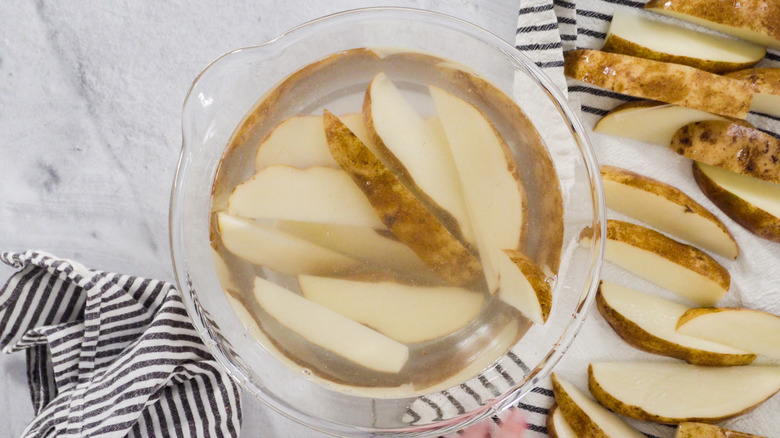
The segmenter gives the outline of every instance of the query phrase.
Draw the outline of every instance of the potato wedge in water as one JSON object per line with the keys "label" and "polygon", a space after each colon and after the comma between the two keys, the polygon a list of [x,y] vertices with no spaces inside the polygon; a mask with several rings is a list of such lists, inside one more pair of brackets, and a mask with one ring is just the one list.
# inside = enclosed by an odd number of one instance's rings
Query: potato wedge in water
{"label": "potato wedge in water", "polygon": [[459,240],[444,227],[436,218],[346,126],[333,114],[326,111],[324,116],[327,141],[332,153],[336,160],[365,194],[384,224],[403,242],[411,248],[438,276],[454,285],[462,285],[475,284],[483,274],[480,263]]}

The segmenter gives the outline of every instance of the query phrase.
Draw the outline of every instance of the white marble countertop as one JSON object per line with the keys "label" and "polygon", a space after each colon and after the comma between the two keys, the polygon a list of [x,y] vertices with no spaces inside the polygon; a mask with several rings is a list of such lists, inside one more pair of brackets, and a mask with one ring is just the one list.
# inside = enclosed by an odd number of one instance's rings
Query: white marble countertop
{"label": "white marble countertop", "polygon": [[[217,56],[232,49],[261,43],[291,27],[320,16],[346,9],[376,5],[399,5],[440,11],[477,23],[510,42],[514,38],[518,0],[485,1],[449,0],[347,1],[309,0],[305,2],[261,0],[234,2],[226,0],[169,1],[85,0],[77,2],[5,1],[0,7],[0,139],[0,250],[41,249],[98,269],[173,280],[168,241],[168,200],[180,146],[180,110],[186,92],[198,72]],[[24,353],[0,357],[0,420],[5,436],[19,436],[33,415],[26,382]],[[278,415],[248,395],[244,404],[244,436],[323,436]],[[12,272],[4,266],[0,268],[0,282]]]}

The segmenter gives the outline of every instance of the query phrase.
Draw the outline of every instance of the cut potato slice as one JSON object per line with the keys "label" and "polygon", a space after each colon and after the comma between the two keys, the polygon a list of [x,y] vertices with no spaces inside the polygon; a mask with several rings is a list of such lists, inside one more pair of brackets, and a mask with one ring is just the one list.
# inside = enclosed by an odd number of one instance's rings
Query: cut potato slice
{"label": "cut potato slice", "polygon": [[718,426],[704,423],[689,422],[685,422],[680,424],[675,434],[675,438],[764,438],[756,435],[725,429]]}
{"label": "cut potato slice", "polygon": [[722,117],[703,111],[659,102],[641,101],[636,101],[623,104],[612,110],[595,125],[594,132],[628,138],[668,147],[676,131],[689,123],[707,120],[728,120]]}
{"label": "cut potato slice", "polygon": [[399,239],[413,250],[437,275],[455,285],[463,285],[475,283],[482,273],[480,263],[459,240],[444,227],[436,218],[391,172],[337,117],[326,111],[324,116],[327,141],[333,156],[336,160],[365,194],[373,207],[384,223]]}
{"label": "cut potato slice", "polygon": [[733,123],[726,121],[706,121],[689,124],[677,131],[673,137],[670,148],[682,155],[700,162],[775,183],[780,183],[780,140],[753,127],[740,123]]}
{"label": "cut potato slice", "polygon": [[[651,229],[630,223],[614,220],[608,220],[605,259],[640,277],[645,279],[700,305],[708,306],[716,304],[728,291],[730,284],[730,276],[727,270],[704,252],[694,247],[681,243]],[[580,236],[580,243],[589,247],[592,233],[591,228],[586,228]]]}
{"label": "cut potato slice", "polygon": [[312,276],[298,276],[298,282],[304,297],[348,318],[368,326],[397,341],[404,343],[416,343],[430,340],[445,336],[462,328],[477,317],[485,300],[482,294],[455,287],[420,287],[391,282],[367,282]]}
{"label": "cut potato slice", "polygon": [[548,412],[546,425],[548,434],[550,438],[578,438],[578,436],[567,422],[557,404],[554,403]]}
{"label": "cut potato slice", "polygon": [[551,379],[556,402],[563,416],[577,437],[614,438],[644,438],[644,435],[632,428],[616,415],[610,412],[578,389],[572,384],[553,373]]}
{"label": "cut potato slice", "polygon": [[780,242],[780,184],[775,184],[701,163],[693,162],[693,175],[702,192],[717,206],[730,217],[749,231],[765,239]]}
{"label": "cut potato slice", "polygon": [[607,37],[601,50],[661,61],[687,65],[715,73],[721,74],[751,67],[760,61],[766,54],[765,47],[730,38],[705,33],[641,17],[637,15],[616,12],[612,18]]}
{"label": "cut potato slice", "polygon": [[637,219],[662,231],[676,236],[702,248],[732,259],[737,257],[739,250],[733,237],[720,220],[705,208],[680,190],[662,182],[627,170],[605,165],[600,167],[607,205],[611,209]]}
{"label": "cut potato slice", "polygon": [[382,228],[384,225],[364,194],[355,184],[347,173],[339,169],[324,167],[314,167],[302,170],[284,165],[276,165],[266,168],[235,188],[229,199],[227,212],[231,215],[248,218],[265,219],[276,219]]}
{"label": "cut potato slice", "polygon": [[691,67],[678,64],[661,62],[625,55],[594,50],[582,49],[564,53],[564,71],[567,76],[620,93],[674,104],[722,115],[744,119],[749,111],[752,95],[749,85],[741,81],[721,76]]}
{"label": "cut potato slice", "polygon": [[[229,294],[226,294],[226,299],[246,329],[248,334],[256,340],[277,360],[286,366],[293,372],[300,374],[305,373],[307,369],[292,360],[276,347],[274,343],[262,330],[255,319],[248,311],[243,303]],[[406,397],[414,393],[414,389],[410,383],[394,387],[363,387],[336,383],[325,379],[313,373],[306,378],[328,388],[352,395],[377,398],[391,398]]]}
{"label": "cut potato slice", "polygon": [[445,213],[453,218],[456,223],[453,232],[460,232],[468,243],[474,243],[474,235],[461,189],[455,164],[449,148],[405,99],[390,79],[384,73],[379,73],[373,79],[366,93],[363,108],[363,112],[369,136],[380,152],[377,154],[391,170],[399,174],[406,187],[436,210],[435,213]]}
{"label": "cut potato slice", "polygon": [[589,390],[603,406],[621,415],[637,419],[675,425],[686,421],[715,422],[741,414],[761,403],[780,390],[780,366],[705,367],[671,362],[603,362],[589,364]]}
{"label": "cut potato slice", "polygon": [[409,357],[408,347],[377,332],[264,279],[257,276],[254,283],[254,295],[259,306],[282,325],[314,344],[357,364],[376,371],[390,373],[397,373],[403,368]]}
{"label": "cut potato slice", "polygon": [[[260,171],[269,166],[282,164],[301,169],[318,166],[338,168],[338,164],[333,159],[328,148],[325,136],[322,116],[294,116],[285,120],[272,130],[259,146],[255,160],[255,170]],[[371,143],[364,125],[362,114],[358,113],[353,113],[341,116],[342,121],[371,149],[374,150]]]}
{"label": "cut potato slice", "polygon": [[226,249],[237,256],[254,264],[266,267],[280,273],[293,275],[302,274],[323,274],[343,272],[356,268],[361,264],[357,261],[344,255],[280,231],[249,220],[239,218],[220,212],[217,216],[220,237]]}
{"label": "cut potato slice", "polygon": [[757,112],[774,116],[780,118],[780,68],[758,68],[734,72],[727,75],[729,77],[745,81],[750,84],[755,94],[752,101],[751,110]]}
{"label": "cut potato slice", "polygon": [[765,312],[741,308],[700,308],[688,310],[680,317],[676,327],[679,333],[724,344],[776,359],[780,359],[780,317]]}
{"label": "cut potato slice", "polygon": [[287,221],[280,221],[277,226],[280,230],[359,260],[420,280],[433,280],[434,274],[417,255],[407,246],[399,241],[386,229],[380,230],[367,227],[342,226],[338,225]]}
{"label": "cut potato slice", "polygon": [[475,233],[475,238],[490,292],[495,292],[499,282],[499,269],[504,249],[516,249],[520,246],[525,213],[524,192],[511,151],[484,114],[467,102],[435,86],[430,86],[429,90],[434,102],[457,169],[457,173],[466,203],[466,208]]}
{"label": "cut potato slice", "polygon": [[651,0],[644,5],[645,9],[693,23],[758,44],[771,47],[775,49],[780,49],[780,28],[777,17],[780,17],[780,4],[773,0],[756,0],[748,2],[708,0]]}
{"label": "cut potato slice", "polygon": [[500,280],[500,288],[499,298],[519,311],[533,322],[539,324],[544,324],[549,316],[552,304],[551,286],[546,275],[539,267],[523,254],[515,250],[504,250],[498,266],[501,275]]}
{"label": "cut potato slice", "polygon": [[747,351],[740,350],[715,342],[707,341],[699,337],[682,335],[676,331],[677,321],[689,308],[685,306],[643,293],[612,283],[602,281],[596,299],[597,307],[604,318],[624,341],[633,346],[647,352],[681,359],[693,364],[725,366],[750,364],[756,356]]}

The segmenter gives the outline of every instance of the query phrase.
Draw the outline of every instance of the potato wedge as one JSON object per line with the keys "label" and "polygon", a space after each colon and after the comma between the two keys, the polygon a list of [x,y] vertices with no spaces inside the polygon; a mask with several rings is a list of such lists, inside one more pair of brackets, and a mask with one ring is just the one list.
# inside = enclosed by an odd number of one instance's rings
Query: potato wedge
{"label": "potato wedge", "polygon": [[719,121],[706,121],[689,124],[677,131],[673,137],[670,148],[679,154],[700,162],[774,183],[780,183],[780,140],[755,128],[741,124]]}
{"label": "potato wedge", "polygon": [[717,74],[721,74],[748,68],[759,62],[766,54],[766,47],[734,39],[701,32],[627,13],[615,12],[610,23],[609,31],[602,50],[609,52],[619,53],[653,60],[687,65]]}
{"label": "potato wedge", "polygon": [[693,23],[758,44],[771,47],[775,49],[780,49],[780,24],[778,20],[780,16],[780,3],[773,0],[755,0],[747,2],[732,0],[727,1],[711,0],[651,0],[644,4],[645,9],[661,14],[670,16]]}
{"label": "potato wedge", "polygon": [[552,296],[550,280],[535,263],[519,251],[513,250],[504,250],[499,263],[500,281],[500,299],[518,310],[535,323],[544,324],[548,319],[552,305]]}
{"label": "potato wedge", "polygon": [[780,359],[780,317],[766,312],[742,308],[698,308],[690,309],[680,316],[677,325],[677,332],[686,335],[693,336],[738,348],[775,359]]}
{"label": "potato wedge", "polygon": [[347,271],[360,267],[360,262],[337,252],[253,221],[228,215],[221,211],[217,216],[217,222],[220,239],[227,250],[239,257],[255,265],[267,267],[277,272],[293,275],[302,274],[318,274],[325,275]]}
{"label": "potato wedge", "polygon": [[365,194],[385,225],[403,242],[408,246],[435,272],[445,280],[454,285],[474,284],[482,274],[480,263],[459,240],[444,227],[434,216],[348,128],[332,113],[325,111],[324,116],[326,135],[329,147],[334,158]]}
{"label": "potato wedge", "polygon": [[620,337],[630,345],[647,352],[680,359],[692,364],[718,366],[747,365],[755,360],[755,354],[719,343],[681,334],[676,331],[678,319],[688,311],[688,307],[612,283],[602,281],[596,299],[597,307],[600,313]]}
{"label": "potato wedge", "polygon": [[728,258],[735,259],[740,251],[734,238],[721,221],[704,207],[677,188],[654,179],[623,169],[611,166],[603,165],[601,171],[607,203],[609,208],[644,222],[662,231],[673,235],[700,247]]}
{"label": "potato wedge", "polygon": [[771,183],[716,167],[694,161],[692,166],[693,176],[700,189],[713,203],[732,219],[757,236],[780,243],[780,185]]}
{"label": "potato wedge", "polygon": [[689,421],[712,423],[741,414],[759,405],[780,390],[780,366],[703,367],[675,362],[601,362],[590,364],[588,371],[590,393],[606,408],[630,418],[668,424],[677,424]]}
{"label": "potato wedge", "polygon": [[414,343],[427,341],[445,336],[460,329],[476,318],[482,309],[484,298],[483,294],[456,287],[421,287],[386,281],[369,282],[303,275],[298,277],[298,282],[304,297],[350,319],[370,327],[394,340],[404,343]]}
{"label": "potato wedge", "polygon": [[[730,276],[727,270],[711,257],[699,249],[679,242],[648,228],[622,221],[607,220],[607,236],[605,259],[640,277],[645,279],[700,305],[709,306],[716,304],[727,292],[730,286]],[[581,232],[580,243],[586,246],[590,244],[592,231],[589,227]]]}
{"label": "potato wedge", "polygon": [[282,325],[314,344],[366,368],[386,373],[398,373],[409,359],[409,350],[407,346],[391,339],[367,327],[306,299],[267,280],[257,277],[254,283],[254,296],[259,306]]}
{"label": "potato wedge", "polygon": [[587,49],[564,52],[564,71],[567,76],[620,93],[674,104],[722,115],[744,119],[748,113],[753,95],[748,84],[691,67],[682,65],[644,59],[632,56]]}

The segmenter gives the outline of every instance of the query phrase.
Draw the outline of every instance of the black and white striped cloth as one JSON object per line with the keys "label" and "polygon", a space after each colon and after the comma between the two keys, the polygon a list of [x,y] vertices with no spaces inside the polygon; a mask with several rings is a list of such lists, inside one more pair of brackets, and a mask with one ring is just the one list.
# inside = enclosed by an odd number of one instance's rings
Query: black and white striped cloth
{"label": "black and white striped cloth", "polygon": [[89,270],[79,264],[40,252],[29,251],[24,253],[2,253],[0,260],[20,270],[11,277],[0,292],[0,346],[6,354],[26,350],[29,386],[36,417],[22,435],[28,437],[238,437],[241,417],[239,388],[211,357],[191,324],[178,291],[170,283],[125,275]]}

